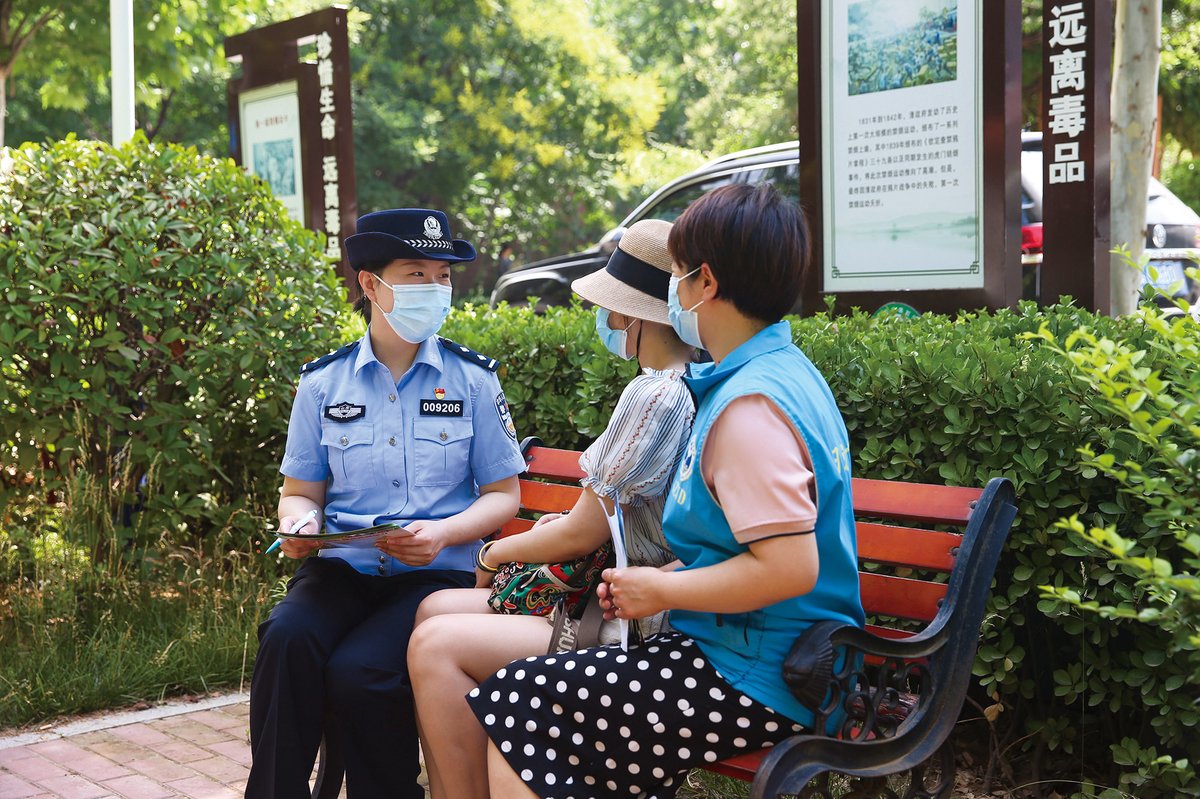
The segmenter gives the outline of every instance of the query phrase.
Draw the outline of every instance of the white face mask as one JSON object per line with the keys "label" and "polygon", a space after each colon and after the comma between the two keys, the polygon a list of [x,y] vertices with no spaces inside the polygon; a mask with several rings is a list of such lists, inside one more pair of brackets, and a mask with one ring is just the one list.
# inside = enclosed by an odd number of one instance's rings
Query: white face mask
{"label": "white face mask", "polygon": [[598,334],[607,350],[621,359],[628,360],[634,357],[634,353],[629,353],[627,345],[628,341],[628,331],[637,320],[633,319],[625,329],[616,330],[612,329],[609,324],[610,311],[597,305],[596,312],[596,329]]}
{"label": "white face mask", "polygon": [[703,349],[698,326],[698,316],[694,310],[705,302],[702,300],[689,309],[683,309],[678,295],[678,286],[681,280],[686,279],[701,269],[699,267],[681,277],[670,276],[669,280],[667,301],[668,313],[668,318],[672,327],[682,341],[693,347]]}
{"label": "white face mask", "polygon": [[383,285],[393,292],[393,309],[389,312],[384,312],[376,306],[399,337],[411,343],[420,343],[436,333],[448,315],[452,299],[452,290],[450,286],[427,283],[412,285],[390,285],[377,276],[371,273]]}

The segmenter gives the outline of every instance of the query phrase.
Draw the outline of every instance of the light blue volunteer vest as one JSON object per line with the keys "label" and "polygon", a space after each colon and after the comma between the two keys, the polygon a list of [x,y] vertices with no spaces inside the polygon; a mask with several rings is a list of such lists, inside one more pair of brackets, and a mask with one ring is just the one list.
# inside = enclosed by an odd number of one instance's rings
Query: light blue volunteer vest
{"label": "light blue volunteer vest", "polygon": [[[859,593],[855,531],[850,489],[850,461],[847,431],[828,385],[809,359],[792,343],[790,324],[783,320],[761,331],[717,364],[694,365],[686,382],[696,395],[698,406],[691,438],[676,474],[664,512],[664,535],[686,569],[702,568],[733,558],[749,549],[735,540],[727,520],[705,484],[699,461],[709,429],[723,409],[739,396],[763,394],[780,407],[804,439],[813,462],[818,512],[815,530],[819,555],[819,578],[811,592],[748,613],[728,614],[675,610],[670,613],[671,626],[694,639],[710,662],[732,686],[759,702],[811,728],[814,715],[791,694],[782,678],[781,667],[787,652],[799,634],[816,621],[834,619],[862,627],[864,619]],[[792,568],[794,564],[778,563],[778,569]]]}

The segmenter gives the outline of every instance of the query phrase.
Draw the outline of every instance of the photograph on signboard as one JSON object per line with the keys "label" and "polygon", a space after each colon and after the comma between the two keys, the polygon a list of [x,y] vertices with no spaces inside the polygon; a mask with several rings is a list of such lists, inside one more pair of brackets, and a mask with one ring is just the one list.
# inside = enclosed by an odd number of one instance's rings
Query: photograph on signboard
{"label": "photograph on signboard", "polygon": [[293,151],[294,142],[287,139],[255,143],[253,147],[252,171],[265,179],[277,196],[292,195],[296,194],[296,163]]}
{"label": "photograph on signboard", "polygon": [[299,104],[297,82],[289,81],[244,92],[239,97],[242,152],[242,162],[246,169],[266,181],[293,219],[305,222],[302,171]]}
{"label": "photograph on signboard", "polygon": [[888,291],[982,288],[982,116],[979,11],[981,0],[860,0],[850,3],[822,0],[823,97],[824,233],[824,290],[831,292]]}
{"label": "photograph on signboard", "polygon": [[895,90],[954,80],[957,76],[958,0],[860,0],[849,4],[847,26],[848,82],[850,95]]}

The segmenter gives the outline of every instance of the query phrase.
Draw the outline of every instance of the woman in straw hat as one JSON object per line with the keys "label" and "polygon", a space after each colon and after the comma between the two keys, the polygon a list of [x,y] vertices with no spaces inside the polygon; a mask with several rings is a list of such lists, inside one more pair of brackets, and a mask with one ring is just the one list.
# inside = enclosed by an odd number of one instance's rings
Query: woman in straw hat
{"label": "woman in straw hat", "polygon": [[632,621],[669,609],[672,629],[627,652],[609,646],[527,659],[497,671],[467,698],[489,737],[488,767],[491,796],[506,799],[540,796],[664,798],[674,796],[689,769],[780,742],[814,721],[814,714],[785,685],[781,666],[798,633],[821,619],[862,626],[850,485],[850,457],[847,430],[826,381],[793,342],[790,324],[782,318],[798,294],[808,254],[807,230],[800,210],[769,185],[732,184],[696,199],[675,223],[668,239],[674,263],[669,293],[670,321],[682,340],[708,350],[714,363],[693,366],[685,380],[697,399],[695,423],[664,508],[663,532],[682,565],[669,572],[637,567],[606,570],[597,592],[609,614]]}
{"label": "woman in straw hat", "polygon": [[[662,534],[662,512],[669,486],[690,431],[695,406],[681,376],[694,351],[675,334],[669,322],[666,302],[672,262],[666,246],[671,223],[646,219],[628,228],[605,269],[573,282],[572,290],[596,306],[598,335],[612,354],[625,359],[636,358],[642,370],[622,393],[607,428],[580,458],[585,490],[569,513],[545,515],[531,531],[488,543],[477,562],[480,571],[494,573],[504,562],[551,563],[569,561],[592,552],[609,540],[609,527],[600,498],[621,506],[629,564],[670,569],[678,565]],[[547,617],[496,614],[487,606],[488,588],[440,591],[423,602],[408,655],[427,770],[433,799],[487,796],[486,735],[467,704],[466,695],[483,679],[511,661],[552,651],[552,627]],[[666,613],[641,619],[639,633],[647,636],[666,629]],[[617,640],[616,624],[613,620],[601,628],[600,641]]]}

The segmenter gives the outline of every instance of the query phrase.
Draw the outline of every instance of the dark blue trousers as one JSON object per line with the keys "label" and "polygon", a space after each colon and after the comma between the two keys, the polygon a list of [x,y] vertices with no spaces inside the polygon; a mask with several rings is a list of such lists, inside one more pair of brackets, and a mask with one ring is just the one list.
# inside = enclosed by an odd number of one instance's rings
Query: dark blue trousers
{"label": "dark blue trousers", "polygon": [[245,794],[248,799],[293,799],[311,796],[308,782],[321,740],[323,719],[328,709],[344,754],[347,792],[354,799],[422,799],[425,791],[418,785],[419,749],[407,663],[407,649],[416,610],[423,598],[442,588],[473,587],[475,575],[462,571],[420,570],[388,577],[361,574],[338,558],[305,559],[289,584],[288,593],[258,628],[259,648],[251,685],[250,728],[253,761]]}

